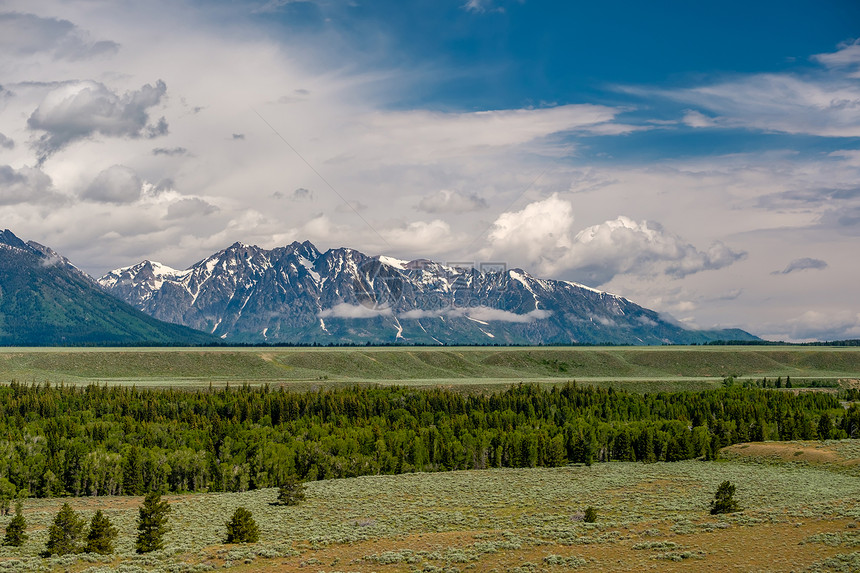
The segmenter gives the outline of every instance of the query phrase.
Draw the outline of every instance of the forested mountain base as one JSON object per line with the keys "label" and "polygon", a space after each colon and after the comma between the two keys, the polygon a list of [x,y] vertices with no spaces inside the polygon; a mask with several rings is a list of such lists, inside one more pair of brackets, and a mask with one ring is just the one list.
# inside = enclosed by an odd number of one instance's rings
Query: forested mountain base
{"label": "forested mountain base", "polygon": [[856,437],[860,431],[860,406],[844,409],[835,394],[783,392],[763,389],[730,387],[707,391],[642,395],[570,384],[549,389],[520,384],[498,394],[467,396],[445,389],[418,390],[399,387],[359,387],[303,393],[248,387],[192,392],[97,386],[83,388],[13,383],[0,389],[0,485],[11,482],[18,494],[42,497],[62,495],[138,495],[147,491],[241,491],[281,485],[292,473],[309,480],[367,475],[498,467],[560,466],[571,462],[588,464],[613,460],[651,462],[713,457],[720,447],[745,441]]}

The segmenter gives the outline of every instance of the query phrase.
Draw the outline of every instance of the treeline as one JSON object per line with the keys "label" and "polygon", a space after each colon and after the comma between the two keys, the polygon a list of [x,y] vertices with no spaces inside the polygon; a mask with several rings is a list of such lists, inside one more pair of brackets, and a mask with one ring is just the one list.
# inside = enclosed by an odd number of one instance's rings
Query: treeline
{"label": "treeline", "polygon": [[860,339],[847,339],[845,340],[802,342],[769,341],[763,340],[716,340],[703,343],[701,345],[728,346],[802,346],[825,347],[855,347],[860,346]]}
{"label": "treeline", "polygon": [[85,388],[14,383],[0,387],[0,490],[29,496],[141,494],[150,491],[236,491],[280,485],[293,474],[308,480],[375,474],[497,467],[557,466],[572,462],[589,464],[614,460],[652,462],[714,457],[719,447],[745,441],[856,437],[860,431],[860,407],[842,408],[836,395],[819,393],[791,393],[752,388],[727,387],[708,391],[642,395],[570,384],[547,389],[532,385],[518,385],[498,394],[469,396],[445,389],[418,390],[401,387],[355,387],[304,393],[248,387],[196,391],[154,390],[91,385]]}
{"label": "treeline", "polygon": [[743,387],[772,388],[780,389],[783,388],[789,389],[796,388],[839,388],[839,382],[835,379],[805,379],[798,383],[793,383],[790,376],[786,377],[785,381],[780,377],[768,379],[767,377],[760,379],[748,379],[741,382],[733,376],[729,376],[723,380],[723,384],[727,386],[740,383]]}

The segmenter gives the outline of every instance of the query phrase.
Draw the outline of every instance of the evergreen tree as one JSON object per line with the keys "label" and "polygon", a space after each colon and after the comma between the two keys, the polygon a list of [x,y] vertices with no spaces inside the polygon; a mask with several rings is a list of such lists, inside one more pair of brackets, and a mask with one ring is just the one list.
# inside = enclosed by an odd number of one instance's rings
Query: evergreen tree
{"label": "evergreen tree", "polygon": [[832,423],[829,414],[823,411],[820,417],[818,423],[817,431],[819,439],[823,441],[830,439],[832,431]]}
{"label": "evergreen tree", "polygon": [[235,511],[231,518],[227,523],[227,534],[226,543],[256,543],[259,539],[259,529],[250,511],[243,507],[239,507]]}
{"label": "evergreen tree", "polygon": [[719,485],[715,494],[715,498],[711,503],[710,513],[715,515],[739,511],[738,503],[733,497],[736,489],[735,485],[728,481],[724,481]]}
{"label": "evergreen tree", "polygon": [[143,471],[142,462],[139,449],[135,444],[129,450],[123,462],[122,477],[123,494],[128,495],[141,495],[143,492]]}
{"label": "evergreen tree", "polygon": [[15,497],[17,493],[17,489],[14,484],[4,477],[0,477],[0,514],[5,515],[9,515],[11,511],[11,502]]}
{"label": "evergreen tree", "polygon": [[114,541],[118,535],[118,531],[112,524],[109,518],[103,514],[100,509],[94,514],[90,524],[87,536],[87,542],[84,551],[88,553],[109,554],[114,552]]}
{"label": "evergreen tree", "polygon": [[297,505],[305,499],[305,487],[301,480],[295,475],[289,475],[279,487],[279,491],[276,504],[280,505]]}
{"label": "evergreen tree", "polygon": [[162,501],[160,493],[156,492],[151,492],[146,495],[143,505],[139,508],[138,531],[136,546],[137,553],[145,553],[158,550],[163,548],[163,535],[169,531],[167,524],[170,507],[167,501]]}
{"label": "evergreen tree", "polygon": [[551,467],[563,466],[567,461],[564,443],[563,435],[559,434],[550,440],[546,456],[544,460],[544,465]]}
{"label": "evergreen tree", "polygon": [[49,530],[48,540],[43,555],[46,556],[79,553],[81,548],[79,543],[82,539],[85,526],[85,521],[72,510],[68,503],[64,503]]}
{"label": "evergreen tree", "polygon": [[15,511],[15,515],[7,526],[2,545],[19,547],[26,541],[28,537],[26,533],[26,522],[22,514],[22,504],[20,500],[16,503]]}
{"label": "evergreen tree", "polygon": [[584,514],[583,521],[587,523],[593,523],[597,521],[597,511],[591,506],[589,506],[585,509]]}

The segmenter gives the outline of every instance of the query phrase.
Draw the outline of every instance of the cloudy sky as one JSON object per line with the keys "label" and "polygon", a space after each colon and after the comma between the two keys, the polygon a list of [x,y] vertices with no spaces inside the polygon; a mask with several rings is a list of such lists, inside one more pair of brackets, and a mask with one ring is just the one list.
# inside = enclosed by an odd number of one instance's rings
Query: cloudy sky
{"label": "cloudy sky", "polygon": [[854,0],[553,2],[533,0],[307,0],[136,1],[112,0],[0,0],[0,227],[50,246],[94,276],[148,258],[182,269],[236,241],[272,247],[309,239],[322,249],[344,246],[405,259],[424,257],[444,262],[504,262],[542,277],[572,280],[613,292],[697,327],[740,327],[772,340],[860,338],[860,5]]}

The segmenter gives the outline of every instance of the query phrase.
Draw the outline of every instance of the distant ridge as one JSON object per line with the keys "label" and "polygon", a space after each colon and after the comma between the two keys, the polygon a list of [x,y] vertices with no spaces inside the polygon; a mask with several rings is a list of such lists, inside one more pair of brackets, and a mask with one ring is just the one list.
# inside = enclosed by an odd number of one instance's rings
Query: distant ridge
{"label": "distant ridge", "polygon": [[7,229],[0,233],[0,345],[9,346],[98,345],[182,345],[211,343],[214,339],[208,335],[180,325],[166,323],[155,319],[104,292],[93,279],[51,249],[32,241],[26,243]]}
{"label": "distant ridge", "polygon": [[757,337],[738,329],[708,331],[688,329],[622,297],[571,282],[536,278],[521,269],[497,268],[489,272],[443,265],[426,259],[404,261],[384,256],[371,257],[347,247],[321,252],[308,241],[268,250],[238,242],[180,271],[149,260],[109,272],[98,281],[106,291],[158,319],[199,329],[230,343],[345,344],[424,344],[429,345],[518,344],[615,344],[640,345],[708,343],[717,340],[758,341]]}

